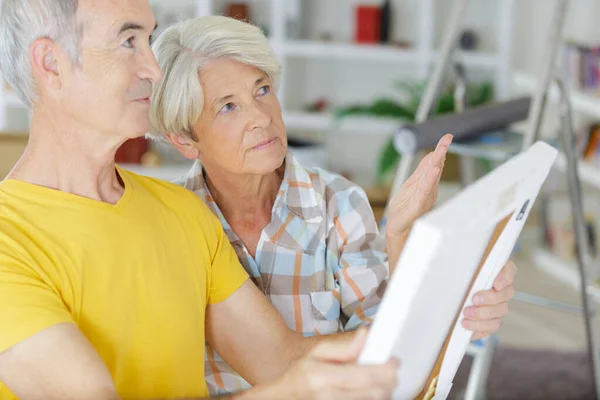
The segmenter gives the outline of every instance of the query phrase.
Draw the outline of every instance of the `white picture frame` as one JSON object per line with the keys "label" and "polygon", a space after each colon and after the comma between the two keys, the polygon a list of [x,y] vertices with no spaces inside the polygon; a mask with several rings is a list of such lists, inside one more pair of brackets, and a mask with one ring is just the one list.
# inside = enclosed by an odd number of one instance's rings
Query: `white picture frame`
{"label": "white picture frame", "polygon": [[399,383],[393,399],[445,399],[450,391],[454,377],[472,338],[472,332],[466,331],[461,324],[464,307],[472,305],[473,293],[491,288],[496,277],[510,256],[520,233],[541,188],[549,173],[558,153],[552,146],[540,141],[527,150],[512,158],[415,222],[367,338],[366,344],[359,358],[359,364],[373,364],[384,363],[392,357],[400,358]]}

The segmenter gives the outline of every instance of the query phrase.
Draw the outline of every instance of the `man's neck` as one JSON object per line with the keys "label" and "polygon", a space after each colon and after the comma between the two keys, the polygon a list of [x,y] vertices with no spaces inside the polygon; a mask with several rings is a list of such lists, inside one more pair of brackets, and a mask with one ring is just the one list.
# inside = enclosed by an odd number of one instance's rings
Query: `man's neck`
{"label": "man's neck", "polygon": [[124,190],[115,169],[114,158],[116,151],[125,139],[115,138],[112,142],[102,133],[64,123],[48,113],[38,112],[32,117],[29,141],[23,154],[6,179],[15,179],[96,200],[114,204],[121,198]]}

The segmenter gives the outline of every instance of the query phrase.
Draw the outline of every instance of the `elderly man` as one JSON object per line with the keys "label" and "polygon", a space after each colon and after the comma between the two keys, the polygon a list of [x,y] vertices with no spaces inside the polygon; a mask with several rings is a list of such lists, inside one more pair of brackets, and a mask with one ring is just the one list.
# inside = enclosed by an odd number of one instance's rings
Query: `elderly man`
{"label": "elderly man", "polygon": [[290,369],[290,365],[322,339],[305,337],[289,329],[280,316],[247,277],[217,219],[197,196],[178,186],[132,174],[115,166],[114,154],[125,140],[143,135],[151,128],[148,113],[151,84],[163,78],[148,43],[156,24],[148,0],[4,0],[0,16],[0,69],[32,111],[30,139],[26,151],[6,180],[0,183],[0,399],[36,399],[199,398],[207,395],[203,364],[205,340],[250,383],[260,385],[238,398],[387,398],[395,385],[396,361],[380,366],[358,366],[354,364],[365,334],[339,336],[334,342],[323,342]]}

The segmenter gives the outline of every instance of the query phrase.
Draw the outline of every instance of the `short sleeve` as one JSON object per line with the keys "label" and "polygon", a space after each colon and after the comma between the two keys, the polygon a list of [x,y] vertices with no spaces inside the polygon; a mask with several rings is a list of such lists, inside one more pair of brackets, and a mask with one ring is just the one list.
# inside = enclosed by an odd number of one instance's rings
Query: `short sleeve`
{"label": "short sleeve", "polygon": [[248,274],[241,265],[233,247],[227,237],[219,220],[200,199],[198,200],[202,202],[206,221],[206,234],[211,236],[207,238],[210,249],[211,257],[210,284],[208,296],[208,304],[215,304],[225,300],[239,289],[248,278]]}
{"label": "short sleeve", "polygon": [[73,319],[63,302],[59,294],[41,279],[27,264],[11,255],[4,254],[0,248],[0,353],[49,327],[62,323],[74,323]]}

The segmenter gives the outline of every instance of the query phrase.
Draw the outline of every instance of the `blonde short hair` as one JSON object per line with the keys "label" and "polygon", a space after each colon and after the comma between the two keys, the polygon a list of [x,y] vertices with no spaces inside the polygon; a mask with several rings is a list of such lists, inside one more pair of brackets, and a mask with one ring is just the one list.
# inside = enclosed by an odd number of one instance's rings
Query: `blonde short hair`
{"label": "blonde short hair", "polygon": [[235,19],[222,16],[207,16],[183,21],[168,27],[156,40],[152,46],[159,65],[164,74],[164,79],[154,85],[151,100],[150,116],[154,131],[150,136],[154,138],[163,138],[166,133],[181,135],[196,141],[192,129],[199,119],[204,105],[204,95],[198,73],[207,62],[222,58],[227,58],[259,68],[267,74],[272,82],[274,90],[277,90],[282,67],[266,37],[258,27]]}

